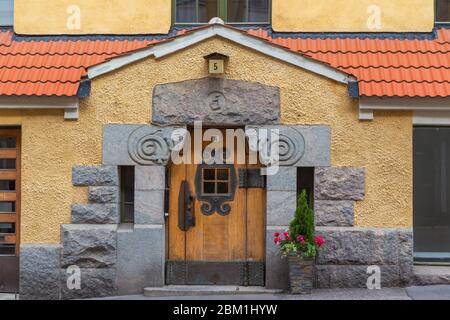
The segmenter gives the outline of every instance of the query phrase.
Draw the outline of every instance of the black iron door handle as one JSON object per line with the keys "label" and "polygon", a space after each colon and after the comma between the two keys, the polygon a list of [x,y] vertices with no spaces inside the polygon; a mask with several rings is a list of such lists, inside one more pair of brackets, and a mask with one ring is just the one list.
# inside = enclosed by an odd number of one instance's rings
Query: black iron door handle
{"label": "black iron door handle", "polygon": [[187,231],[191,228],[195,226],[195,197],[191,194],[189,184],[186,180],[181,182],[178,203],[178,225],[181,231]]}

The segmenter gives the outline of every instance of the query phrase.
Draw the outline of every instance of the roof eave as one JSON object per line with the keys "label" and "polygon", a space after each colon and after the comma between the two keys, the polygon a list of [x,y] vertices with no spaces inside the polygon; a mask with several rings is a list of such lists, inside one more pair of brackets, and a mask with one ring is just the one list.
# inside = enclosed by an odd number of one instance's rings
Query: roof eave
{"label": "roof eave", "polygon": [[327,64],[305,56],[299,53],[257,37],[250,35],[232,27],[219,24],[214,24],[206,27],[195,29],[147,48],[138,50],[124,55],[113,58],[108,61],[92,67],[88,68],[88,78],[92,79],[108,73],[140,60],[153,56],[157,59],[184,49],[195,44],[210,38],[217,36],[231,41],[266,55],[288,63],[333,80],[347,85],[353,77],[346,73],[334,68]]}

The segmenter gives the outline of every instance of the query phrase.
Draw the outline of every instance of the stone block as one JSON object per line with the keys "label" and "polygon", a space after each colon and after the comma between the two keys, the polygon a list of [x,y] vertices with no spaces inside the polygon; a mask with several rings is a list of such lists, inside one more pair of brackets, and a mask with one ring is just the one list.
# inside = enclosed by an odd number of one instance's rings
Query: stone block
{"label": "stone block", "polygon": [[61,287],[61,298],[65,300],[76,299],[95,298],[117,296],[116,270],[115,268],[101,269],[89,269],[83,268],[80,270],[81,274],[80,289],[69,289],[67,285],[69,274],[67,274],[67,269],[61,269],[59,274]]}
{"label": "stone block", "polygon": [[165,244],[165,237],[164,226],[156,226],[137,225],[133,226],[120,226],[118,232],[118,248],[117,277],[118,289],[119,295],[136,294],[141,294],[144,287],[158,287],[164,285]]}
{"label": "stone block", "polygon": [[135,190],[135,224],[164,224],[164,190]]}
{"label": "stone block", "polygon": [[343,167],[332,167],[328,168],[316,168],[315,173],[315,199],[322,200],[363,200],[365,195],[365,171],[363,168]]}
{"label": "stone block", "polygon": [[285,231],[289,227],[282,228],[278,227],[267,227],[266,234],[266,279],[265,284],[266,288],[271,289],[278,289],[289,290],[289,272],[288,261],[286,258],[282,258],[279,249],[279,247],[273,242],[274,234],[277,231],[281,233]]}
{"label": "stone block", "polygon": [[61,225],[61,239],[63,247],[61,263],[62,267],[67,267],[73,265],[83,268],[111,268],[116,265],[117,257],[117,225],[99,225],[77,224],[71,225]]}
{"label": "stone block", "polygon": [[164,190],[166,186],[166,168],[163,166],[135,166],[135,190]]}
{"label": "stone block", "polygon": [[278,171],[275,175],[267,175],[267,191],[297,191],[297,167],[280,167]]}
{"label": "stone block", "polygon": [[293,191],[267,191],[267,226],[280,226],[289,225],[294,216],[296,208],[297,197],[297,193]]}
{"label": "stone block", "polygon": [[358,228],[318,227],[315,232],[324,236],[328,240],[326,248],[319,256],[319,264],[326,264],[350,264],[399,264],[401,263],[412,264],[412,233],[404,229],[376,228]]}
{"label": "stone block", "polygon": [[117,204],[87,204],[89,205],[74,204],[71,211],[72,221],[73,224],[117,224],[120,222],[119,205]]}
{"label": "stone block", "polygon": [[250,82],[211,77],[207,78],[159,85],[155,87],[153,96],[152,119],[153,123],[163,125],[171,125],[175,124],[192,125],[196,121],[202,121],[204,125],[220,125],[277,124],[280,120],[280,88]]}
{"label": "stone block", "polygon": [[186,128],[181,126],[175,127],[161,127],[153,125],[133,125],[112,124],[104,126],[103,139],[103,163],[108,165],[129,166],[141,165],[142,166],[163,166],[167,165],[170,159],[171,151],[174,145],[179,146],[186,133]]}
{"label": "stone block", "polygon": [[354,201],[348,200],[315,200],[314,204],[315,220],[316,226],[335,226],[350,227],[354,225]]}
{"label": "stone block", "polygon": [[332,227],[317,227],[316,233],[323,236],[326,242],[325,249],[319,253],[318,260],[318,264],[325,265],[330,265],[334,264],[341,265],[383,265],[387,264],[398,265],[399,253],[399,238],[397,229],[380,229]]}
{"label": "stone block", "polygon": [[413,258],[413,229],[398,229],[399,239],[399,263],[401,279],[407,285],[414,280],[413,279],[414,270],[413,272],[414,265]]}
{"label": "stone block", "polygon": [[114,166],[75,166],[72,170],[72,180],[74,186],[119,186],[119,181],[118,168]]}
{"label": "stone block", "polygon": [[119,203],[120,197],[120,191],[119,187],[99,186],[91,186],[93,187],[89,187],[88,194],[88,200],[93,203],[102,203],[100,204],[109,203]]}
{"label": "stone block", "polygon": [[[367,280],[373,273],[369,272],[369,265],[316,265],[316,288],[367,288]],[[402,285],[402,281],[400,275],[399,267],[395,265],[382,265],[380,268],[380,272],[381,287],[397,287]]]}
{"label": "stone block", "polygon": [[[265,126],[246,126],[246,134],[251,137],[254,136],[255,132],[258,134],[259,138],[268,136],[271,141],[273,139],[278,140],[279,152],[279,165],[283,167],[323,167],[330,166],[331,162],[331,130],[329,126],[321,126],[314,125],[310,126],[288,125],[269,125]],[[259,150],[258,145],[254,143],[255,139],[251,138],[249,146],[251,150],[255,152]],[[259,130],[266,130],[263,136],[264,131]]]}
{"label": "stone block", "polygon": [[61,245],[43,244],[36,245],[34,244],[22,244],[20,255],[20,286],[19,291],[21,300],[56,300],[60,299],[60,290],[59,277]]}

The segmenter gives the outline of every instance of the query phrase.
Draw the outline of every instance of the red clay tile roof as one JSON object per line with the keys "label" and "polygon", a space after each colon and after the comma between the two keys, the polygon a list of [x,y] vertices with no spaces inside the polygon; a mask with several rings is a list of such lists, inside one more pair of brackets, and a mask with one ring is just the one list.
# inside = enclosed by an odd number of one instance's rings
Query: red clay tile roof
{"label": "red clay tile roof", "polygon": [[415,97],[445,97],[450,96],[450,29],[437,29],[437,38],[432,40],[420,39],[378,39],[370,38],[360,39],[356,38],[322,39],[276,38],[271,38],[265,30],[251,30],[250,33],[287,47],[310,57],[327,63],[340,70],[355,76],[358,80],[360,96]]}
{"label": "red clay tile roof", "polygon": [[[445,97],[450,96],[450,29],[442,28],[437,30],[437,37],[433,39],[422,39],[362,38],[352,37],[344,38],[272,37],[268,29],[247,29],[248,34],[259,37],[328,64],[342,71],[353,75],[358,79],[360,96]],[[96,40],[83,38],[73,39],[50,38],[35,40],[16,40],[10,30],[0,30],[0,95],[73,96],[77,95],[81,79],[86,76],[87,68],[122,54],[149,46],[159,41],[154,39],[137,38],[97,39]]]}

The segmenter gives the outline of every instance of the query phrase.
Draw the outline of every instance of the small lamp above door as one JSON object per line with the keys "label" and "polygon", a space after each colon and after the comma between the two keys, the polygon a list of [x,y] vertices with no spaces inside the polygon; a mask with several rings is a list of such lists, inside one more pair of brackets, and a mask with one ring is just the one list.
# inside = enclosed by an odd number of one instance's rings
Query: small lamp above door
{"label": "small lamp above door", "polygon": [[218,53],[213,53],[203,57],[207,60],[208,64],[209,72],[211,74],[224,74],[225,72],[225,64],[229,57],[225,55]]}

